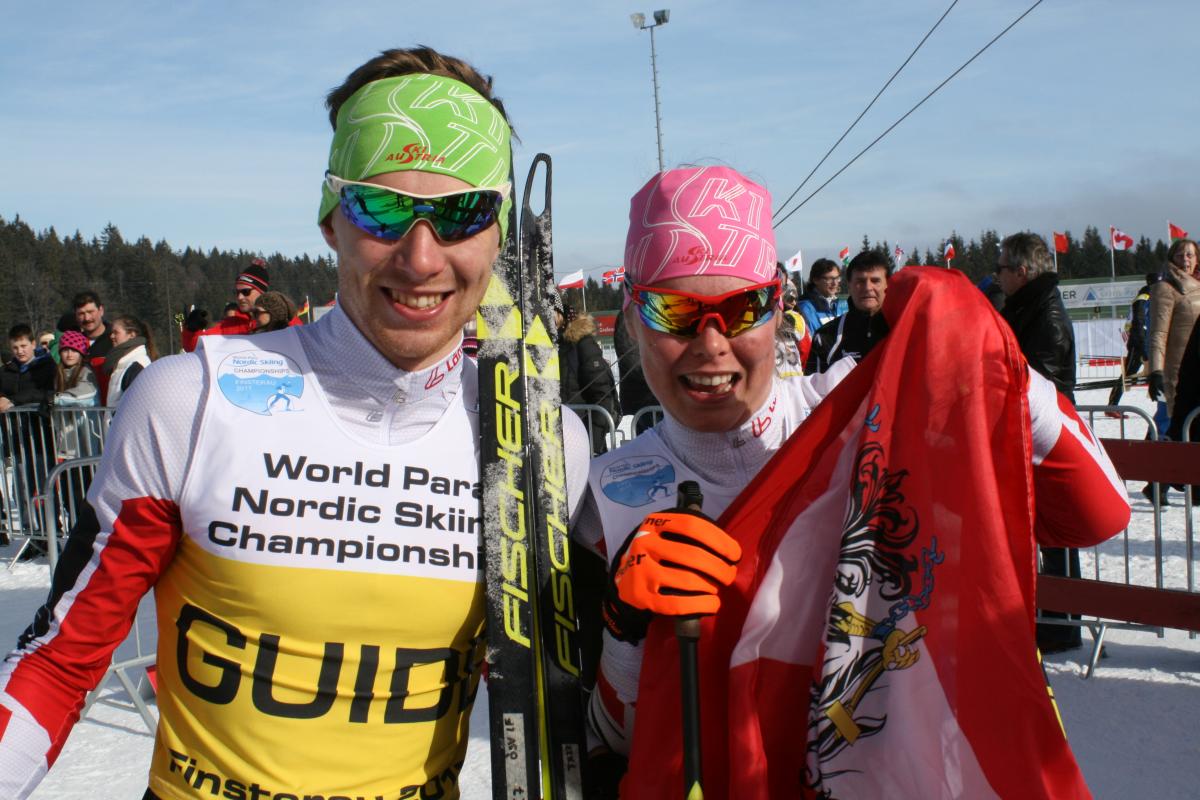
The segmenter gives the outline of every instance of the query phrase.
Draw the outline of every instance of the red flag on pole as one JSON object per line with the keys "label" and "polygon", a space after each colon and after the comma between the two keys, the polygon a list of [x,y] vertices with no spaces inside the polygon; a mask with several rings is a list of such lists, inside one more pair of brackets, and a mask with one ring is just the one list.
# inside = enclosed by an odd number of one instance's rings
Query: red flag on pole
{"label": "red flag on pole", "polygon": [[1068,238],[1065,234],[1054,232],[1053,236],[1055,253],[1067,253],[1069,249],[1069,243]]}
{"label": "red flag on pole", "polygon": [[[1035,510],[1026,367],[1012,332],[963,275],[941,269],[910,266],[891,279],[884,311],[892,332],[814,411],[720,518],[720,524],[743,545],[735,581],[721,593],[720,613],[703,619],[700,645],[705,797],[711,800],[834,797],[984,797],[1083,798],[1089,796],[1047,691],[1034,640],[1035,525],[1046,510]],[[622,798],[649,800],[678,794],[682,783],[678,653],[670,619],[658,618],[649,627],[639,685],[640,702]],[[1096,525],[1118,531],[1130,508],[1113,484],[1116,511]],[[1089,447],[1100,449],[1062,400]],[[971,336],[962,336],[962,319],[979,320]],[[1109,535],[1088,525],[1088,540]]]}
{"label": "red flag on pole", "polygon": [[954,245],[951,241],[947,241],[944,247],[944,259],[948,267],[950,263],[956,256]]}
{"label": "red flag on pole", "polygon": [[1177,240],[1190,238],[1188,232],[1180,227],[1168,221],[1169,238],[1172,243]]}

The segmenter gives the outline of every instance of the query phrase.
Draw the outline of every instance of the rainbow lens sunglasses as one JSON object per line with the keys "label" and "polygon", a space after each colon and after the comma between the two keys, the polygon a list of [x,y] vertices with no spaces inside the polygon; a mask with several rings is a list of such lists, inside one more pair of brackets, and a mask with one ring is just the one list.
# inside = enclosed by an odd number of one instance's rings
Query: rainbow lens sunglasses
{"label": "rainbow lens sunglasses", "polygon": [[419,219],[427,221],[439,239],[445,242],[457,242],[469,238],[491,226],[497,219],[503,204],[511,189],[511,184],[427,196],[410,194],[375,184],[345,180],[327,172],[325,181],[328,188],[340,198],[341,209],[348,220],[368,234],[391,241],[402,239]]}
{"label": "rainbow lens sunglasses", "polygon": [[695,338],[709,321],[715,321],[724,337],[731,338],[764,324],[774,315],[780,294],[781,282],[777,279],[715,296],[669,291],[635,284],[629,291],[643,323],[652,330],[686,338]]}

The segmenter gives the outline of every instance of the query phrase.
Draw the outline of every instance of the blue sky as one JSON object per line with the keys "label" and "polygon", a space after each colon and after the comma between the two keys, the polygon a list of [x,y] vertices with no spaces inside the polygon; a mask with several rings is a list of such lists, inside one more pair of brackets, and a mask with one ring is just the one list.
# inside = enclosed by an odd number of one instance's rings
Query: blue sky
{"label": "blue sky", "polygon": [[[657,169],[648,33],[634,30],[627,15],[655,10],[632,2],[459,1],[451,4],[260,2],[111,2],[10,3],[0,35],[0,216],[91,238],[111,220],[127,238],[165,239],[172,245],[318,255],[329,253],[314,222],[330,134],[322,96],[351,70],[380,49],[423,43],[463,57],[492,75],[518,132],[517,175],[540,150],[554,157],[555,257],[559,273],[620,264],[629,198]],[[1048,231],[1114,225],[1133,235],[1165,239],[1167,218],[1200,235],[1200,104],[1195,103],[1200,3],[1048,0],[777,231],[781,259],[803,246],[806,262],[870,237],[934,250],[952,229],[970,238],[985,228]],[[945,9],[951,0],[801,0],[740,3],[686,0],[670,3],[671,21],[656,33],[666,164],[726,163],[756,178],[782,203]],[[1031,4],[1033,0],[961,0],[937,32],[800,195],[806,195]]]}

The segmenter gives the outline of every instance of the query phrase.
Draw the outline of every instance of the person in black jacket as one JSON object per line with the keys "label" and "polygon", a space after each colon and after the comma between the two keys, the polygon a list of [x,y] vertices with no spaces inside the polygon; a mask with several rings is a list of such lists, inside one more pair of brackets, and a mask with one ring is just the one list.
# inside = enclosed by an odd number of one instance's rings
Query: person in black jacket
{"label": "person in black jacket", "polygon": [[[41,527],[28,501],[41,490],[41,483],[53,462],[53,450],[47,409],[54,394],[57,366],[47,351],[36,355],[33,329],[25,323],[11,327],[8,336],[12,358],[0,368],[0,411],[5,417],[0,423],[0,445],[3,457],[11,457],[16,465],[15,495],[10,506],[22,505],[22,521],[27,529],[32,530]],[[15,408],[36,406],[39,413],[10,414]]]}
{"label": "person in black jacket", "polygon": [[[558,315],[560,336],[559,351],[562,402],[568,404],[590,404],[600,406],[612,416],[615,425],[620,419],[616,388],[610,367],[595,336],[598,326],[591,316],[566,305]],[[588,426],[593,452],[597,455],[608,450],[608,427],[601,415],[589,412],[579,413]]]}
{"label": "person in black jacket", "polygon": [[1130,378],[1137,374],[1147,355],[1148,312],[1151,288],[1162,278],[1161,273],[1146,273],[1146,285],[1139,289],[1131,306],[1128,327],[1127,352],[1124,368],[1124,379],[1114,386],[1108,399],[1108,405],[1118,405]]}
{"label": "person in black jacket", "polygon": [[12,357],[0,370],[0,412],[6,412],[17,406],[33,405],[40,406],[48,403],[54,392],[56,366],[49,353],[35,354],[36,347],[32,329],[28,324],[17,324],[9,332],[8,337]]}
{"label": "person in black jacket", "polygon": [[836,361],[845,356],[851,356],[861,361],[888,331],[888,325],[881,312],[891,271],[891,265],[885,253],[874,250],[860,252],[847,266],[845,273],[850,300],[847,312],[821,326],[813,335],[812,345],[804,370],[806,374],[824,372]]}
{"label": "person in black jacket", "polygon": [[1076,354],[1072,323],[1057,290],[1059,277],[1053,270],[1053,261],[1045,242],[1040,236],[1030,233],[1020,233],[1007,237],[1001,244],[1001,250],[996,269],[996,278],[1007,298],[1001,313],[1013,329],[1022,352],[1033,369],[1051,381],[1057,389],[1074,403],[1073,393],[1076,375]]}
{"label": "person in black jacket", "polygon": [[[1053,260],[1045,241],[1038,235],[1026,232],[1012,235],[1002,241],[996,269],[996,281],[1007,296],[1001,314],[1009,323],[1031,368],[1048,379],[1074,404],[1074,388],[1076,372],[1076,358],[1073,326],[1057,289],[1059,278],[1053,270]],[[1079,627],[1040,622],[1037,627],[1037,643],[1043,653],[1063,652],[1082,646]],[[1081,577],[1078,549],[1042,548],[1042,573],[1049,575]],[[1066,618],[1066,614],[1043,612],[1044,617]]]}

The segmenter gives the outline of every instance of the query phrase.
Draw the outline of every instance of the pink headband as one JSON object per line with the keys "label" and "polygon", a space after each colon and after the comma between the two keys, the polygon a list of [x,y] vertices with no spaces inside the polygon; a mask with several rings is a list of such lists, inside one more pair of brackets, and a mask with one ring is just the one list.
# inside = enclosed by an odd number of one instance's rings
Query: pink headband
{"label": "pink headband", "polygon": [[771,198],[767,190],[727,167],[703,167],[669,170],[653,177],[632,199],[624,265],[630,283],[648,285],[672,278],[699,275],[719,275],[740,277],[756,283],[771,280],[775,276],[776,250],[771,221]]}

